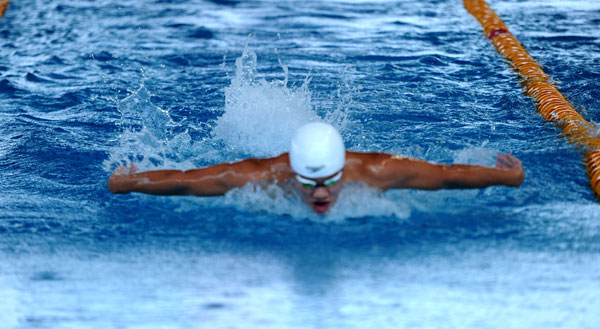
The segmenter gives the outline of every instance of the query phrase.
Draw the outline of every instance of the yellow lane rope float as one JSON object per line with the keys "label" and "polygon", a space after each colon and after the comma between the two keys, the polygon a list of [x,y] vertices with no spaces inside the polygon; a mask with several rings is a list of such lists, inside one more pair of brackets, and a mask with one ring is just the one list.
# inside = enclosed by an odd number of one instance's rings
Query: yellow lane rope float
{"label": "yellow lane rope float", "polygon": [[500,18],[489,6],[484,0],[464,0],[464,5],[467,11],[477,19],[483,27],[485,36],[490,40],[498,52],[508,60],[513,68],[521,77],[526,94],[535,99],[538,111],[544,119],[555,122],[563,131],[569,142],[579,145],[586,154],[584,160],[587,164],[587,169],[590,180],[590,184],[596,195],[600,197],[600,140],[595,126],[583,118],[556,88],[553,84],[548,81],[549,77],[523,47],[506,26]]}
{"label": "yellow lane rope float", "polygon": [[3,17],[6,10],[7,6],[9,2],[9,0],[0,0],[0,18],[2,18]]}

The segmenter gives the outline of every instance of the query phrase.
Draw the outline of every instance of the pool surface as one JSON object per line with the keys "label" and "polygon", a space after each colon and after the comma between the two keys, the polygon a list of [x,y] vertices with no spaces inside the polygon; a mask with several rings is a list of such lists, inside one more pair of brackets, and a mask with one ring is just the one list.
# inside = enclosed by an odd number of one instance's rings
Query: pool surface
{"label": "pool surface", "polygon": [[[456,0],[396,1],[311,1],[157,0],[151,1],[13,0],[0,24],[0,272],[0,328],[558,328],[597,328],[600,318],[600,206],[588,184],[581,152],[562,137],[560,129],[540,117],[531,98],[524,96],[516,75],[481,33],[480,24]],[[395,153],[441,163],[466,163],[493,166],[498,152],[510,152],[523,161],[527,179],[520,188],[494,187],[479,190],[433,191],[394,190],[383,193],[358,184],[345,189],[329,215],[318,216],[277,187],[244,186],[221,197],[161,197],[138,194],[111,195],[105,186],[108,176],[117,166],[134,162],[144,170],[168,168],[187,169],[251,157],[269,157],[286,151],[295,128],[318,117],[338,127],[350,150]],[[552,1],[490,0],[490,5],[588,122],[600,121],[600,2],[588,0]]]}

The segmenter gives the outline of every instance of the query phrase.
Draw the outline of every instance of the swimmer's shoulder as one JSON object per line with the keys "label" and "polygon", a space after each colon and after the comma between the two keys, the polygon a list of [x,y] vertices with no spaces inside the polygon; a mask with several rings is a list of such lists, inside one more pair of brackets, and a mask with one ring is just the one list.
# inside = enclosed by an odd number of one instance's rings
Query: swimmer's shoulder
{"label": "swimmer's shoulder", "polygon": [[416,159],[406,157],[401,155],[385,153],[381,152],[366,152],[346,151],[346,164],[349,165],[355,164],[368,165],[380,165],[382,161],[395,160],[401,160],[412,161]]}
{"label": "swimmer's shoulder", "polygon": [[271,166],[275,166],[280,167],[283,169],[291,170],[289,159],[289,153],[286,152],[274,157],[265,159],[263,160]]}
{"label": "swimmer's shoulder", "polygon": [[278,166],[282,167],[284,166],[289,168],[289,153],[283,153],[274,157],[264,158],[247,158],[244,160],[240,161],[240,163],[245,163],[249,165],[252,165],[258,168],[263,169],[268,169],[274,166]]}
{"label": "swimmer's shoulder", "polygon": [[290,165],[289,156],[287,152],[271,158],[261,159],[263,170],[268,170],[274,175],[275,181],[282,182],[287,181],[291,177],[293,177],[294,173]]}
{"label": "swimmer's shoulder", "polygon": [[284,183],[291,177],[293,177],[293,171],[289,163],[289,157],[288,153],[283,153],[274,157],[264,158],[247,158],[238,162],[224,163],[223,165],[229,166],[229,170],[237,175],[246,175],[252,181],[265,180],[280,183]]}
{"label": "swimmer's shoulder", "polygon": [[344,176],[346,181],[361,181],[372,187],[378,187],[385,191],[395,184],[404,180],[408,177],[412,176],[421,168],[421,163],[426,163],[421,160],[400,155],[378,152],[354,152],[350,151],[347,154],[346,166],[344,170]]}
{"label": "swimmer's shoulder", "polygon": [[380,166],[385,160],[390,158],[390,155],[388,154],[377,152],[366,152],[346,151],[346,161],[344,169],[345,179],[350,180],[364,180],[367,173],[375,166]]}
{"label": "swimmer's shoulder", "polygon": [[350,171],[362,173],[381,170],[381,168],[389,165],[405,167],[410,167],[414,165],[414,162],[419,162],[420,160],[413,158],[400,155],[380,152],[363,152],[347,151],[346,156],[346,168]]}

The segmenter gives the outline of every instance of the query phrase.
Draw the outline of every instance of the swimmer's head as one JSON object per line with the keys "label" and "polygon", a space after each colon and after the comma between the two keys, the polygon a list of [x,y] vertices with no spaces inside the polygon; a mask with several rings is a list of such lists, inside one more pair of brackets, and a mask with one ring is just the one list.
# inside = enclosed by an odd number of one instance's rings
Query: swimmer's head
{"label": "swimmer's head", "polygon": [[345,148],[343,140],[338,131],[331,125],[321,122],[313,122],[302,126],[297,131],[292,140],[289,155],[291,167],[299,175],[309,178],[317,178],[330,176],[343,169],[345,162]]}

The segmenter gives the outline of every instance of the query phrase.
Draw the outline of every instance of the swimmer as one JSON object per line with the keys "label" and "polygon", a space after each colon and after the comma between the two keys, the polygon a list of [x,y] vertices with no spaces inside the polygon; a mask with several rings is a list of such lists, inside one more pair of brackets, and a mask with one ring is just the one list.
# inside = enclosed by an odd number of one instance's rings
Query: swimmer
{"label": "swimmer", "polygon": [[366,153],[346,151],[342,137],[336,129],[327,123],[313,122],[299,128],[292,140],[289,152],[272,158],[256,159],[248,159],[232,163],[223,163],[203,168],[185,171],[173,170],[159,170],[136,173],[138,169],[134,164],[117,168],[108,180],[108,187],[111,192],[117,194],[135,192],[157,195],[180,195],[213,196],[223,195],[231,189],[241,187],[248,183],[263,184],[276,184],[296,190],[304,202],[316,213],[325,214],[331,209],[345,183],[352,182],[361,182],[384,191],[390,189],[420,189],[424,190],[482,188],[495,185],[519,187],[525,178],[521,162],[511,154],[499,155],[495,167],[456,164],[452,165],[434,164],[425,161],[384,153]]}
{"label": "swimmer", "polygon": [[10,1],[8,0],[0,0],[0,18],[2,18],[3,17],[7,7]]}

